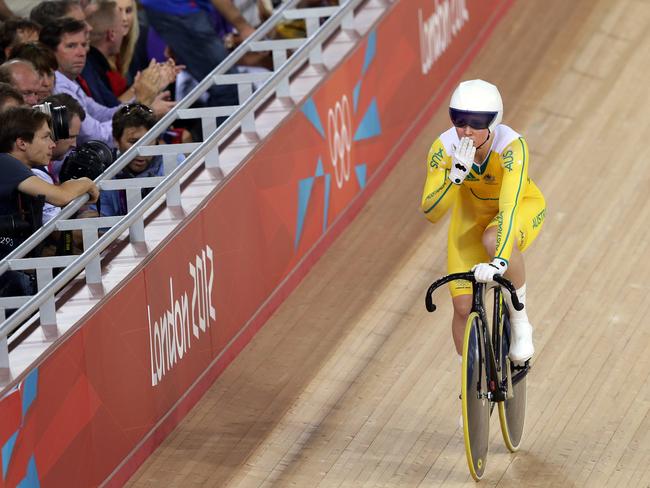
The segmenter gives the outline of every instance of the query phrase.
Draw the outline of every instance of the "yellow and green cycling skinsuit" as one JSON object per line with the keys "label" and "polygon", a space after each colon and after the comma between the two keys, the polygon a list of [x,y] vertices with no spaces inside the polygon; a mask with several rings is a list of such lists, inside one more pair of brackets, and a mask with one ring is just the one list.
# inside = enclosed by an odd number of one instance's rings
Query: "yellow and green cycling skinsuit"
{"label": "yellow and green cycling skinsuit", "polygon": [[[521,135],[505,125],[498,125],[495,130],[493,141],[486,161],[479,165],[475,163],[462,184],[456,186],[448,178],[453,148],[459,146],[459,139],[455,128],[447,129],[431,146],[427,159],[427,175],[422,200],[422,210],[433,224],[440,220],[453,203],[453,208],[448,237],[448,273],[466,272],[479,262],[488,262],[494,257],[509,260],[514,244],[523,252],[536,238],[545,219],[546,207],[542,193],[528,177],[529,156],[527,144]],[[488,256],[481,241],[485,229],[496,226],[496,251],[495,256]],[[457,280],[449,284],[452,296],[471,293],[471,283]]]}

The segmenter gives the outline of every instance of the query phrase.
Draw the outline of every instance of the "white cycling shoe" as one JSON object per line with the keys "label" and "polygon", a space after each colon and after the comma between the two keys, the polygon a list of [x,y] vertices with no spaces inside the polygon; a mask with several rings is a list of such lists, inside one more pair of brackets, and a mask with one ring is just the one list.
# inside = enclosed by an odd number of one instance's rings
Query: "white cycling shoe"
{"label": "white cycling shoe", "polygon": [[530,323],[526,320],[516,320],[516,319],[511,322],[511,336],[509,352],[509,357],[512,362],[517,365],[522,365],[533,356],[534,350],[532,334],[533,334],[533,329]]}

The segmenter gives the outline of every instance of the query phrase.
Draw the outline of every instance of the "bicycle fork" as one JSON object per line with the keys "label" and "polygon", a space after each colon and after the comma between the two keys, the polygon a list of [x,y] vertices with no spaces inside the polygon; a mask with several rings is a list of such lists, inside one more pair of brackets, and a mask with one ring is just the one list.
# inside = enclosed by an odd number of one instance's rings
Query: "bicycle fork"
{"label": "bicycle fork", "polygon": [[[506,399],[506,386],[502,385],[499,376],[501,365],[497,362],[494,350],[487,326],[487,316],[486,311],[482,303],[481,304],[477,297],[483,297],[486,290],[486,285],[482,283],[477,283],[477,293],[474,294],[474,300],[473,309],[477,311],[480,317],[481,325],[477,331],[478,335],[477,341],[479,360],[479,371],[477,389],[477,396],[481,399],[486,399],[492,402],[498,402]],[[495,329],[499,326],[498,322],[494,319],[492,334],[495,335]],[[498,309],[495,301],[494,318],[497,318]],[[481,383],[484,377],[486,388],[483,388]],[[494,294],[498,301],[497,293]]]}

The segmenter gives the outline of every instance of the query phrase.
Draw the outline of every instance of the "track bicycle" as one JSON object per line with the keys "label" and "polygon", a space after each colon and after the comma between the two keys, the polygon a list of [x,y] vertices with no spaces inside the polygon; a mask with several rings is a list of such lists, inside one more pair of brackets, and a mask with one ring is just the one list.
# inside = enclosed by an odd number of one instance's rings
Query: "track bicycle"
{"label": "track bicycle", "polygon": [[[469,470],[474,480],[479,481],[484,474],[489,445],[489,421],[494,405],[498,405],[499,417],[503,438],[507,448],[512,452],[517,451],[521,443],[525,420],[526,402],[526,376],[531,368],[527,360],[522,366],[511,363],[508,356],[510,341],[510,329],[509,312],[502,295],[502,288],[511,294],[514,309],[520,310],[524,307],[519,301],[512,283],[499,275],[494,276],[495,284],[476,283],[473,272],[449,274],[431,284],[426,294],[425,304],[428,311],[433,312],[436,308],[432,300],[432,292],[442,285],[454,280],[466,280],[472,283],[473,295],[471,311],[466,324],[463,340],[461,394],[464,442]],[[492,302],[486,302],[487,294],[490,289],[494,290]],[[491,315],[486,308],[486,303],[492,306]]]}

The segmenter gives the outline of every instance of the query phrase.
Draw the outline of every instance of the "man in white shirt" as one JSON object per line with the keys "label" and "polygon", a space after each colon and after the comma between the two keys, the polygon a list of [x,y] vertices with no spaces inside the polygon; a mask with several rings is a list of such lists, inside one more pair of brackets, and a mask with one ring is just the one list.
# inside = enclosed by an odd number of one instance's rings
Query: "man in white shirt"
{"label": "man in white shirt", "polygon": [[40,41],[53,50],[60,68],[55,72],[55,84],[54,93],[67,93],[79,101],[86,113],[86,117],[82,124],[77,142],[81,143],[91,140],[99,140],[113,147],[114,143],[112,136],[112,116],[119,107],[109,108],[98,103],[85,93],[82,87],[84,80],[79,78],[80,73],[85,65],[88,46],[85,23],[71,18],[63,18],[45,26],[42,30],[40,36]]}

